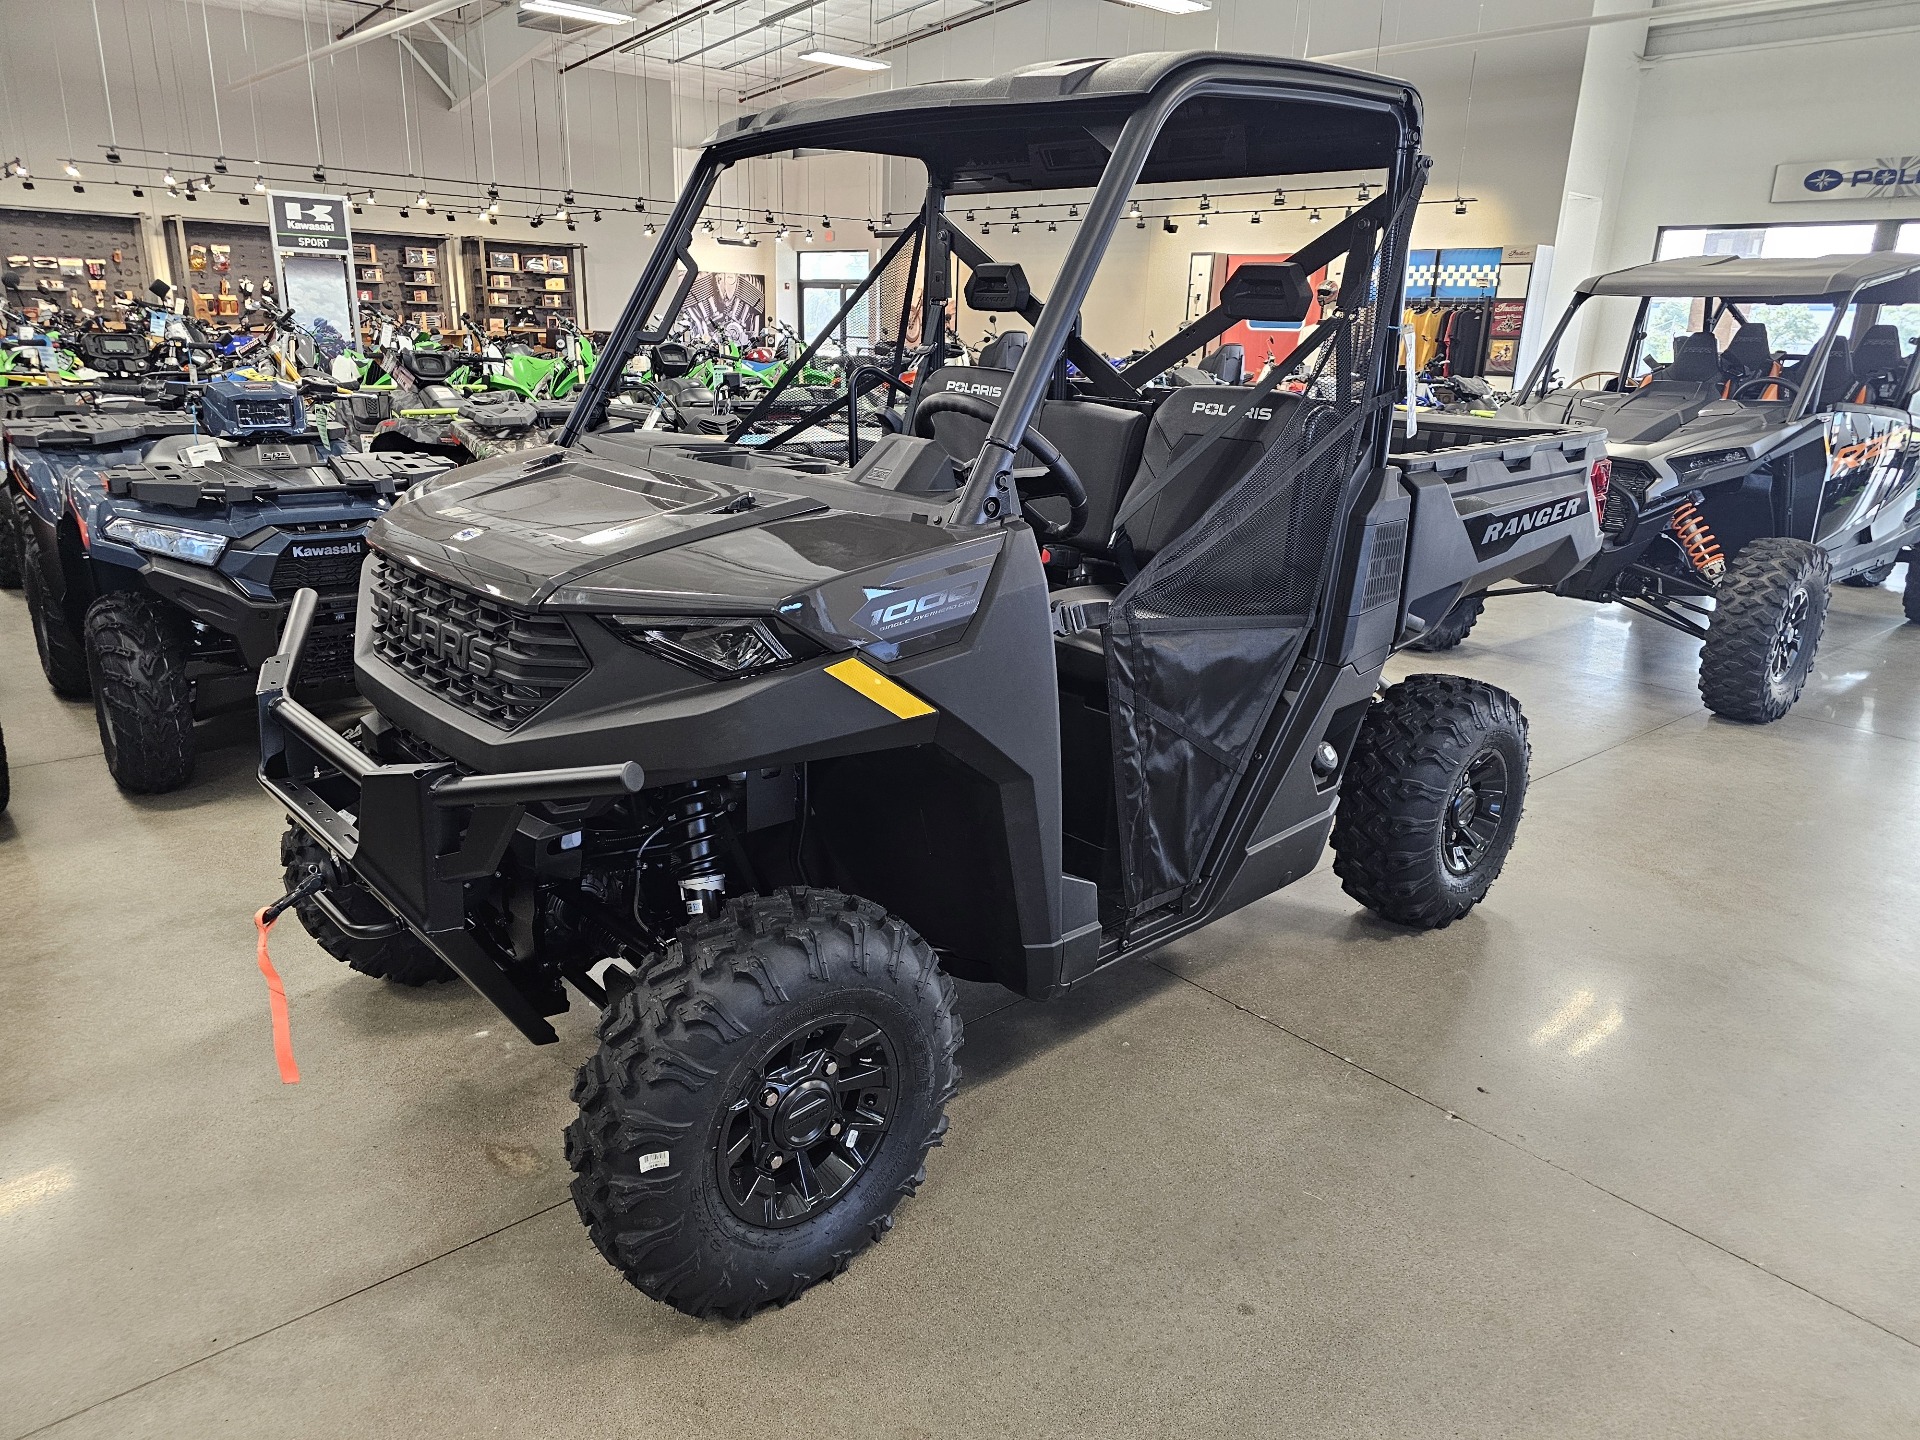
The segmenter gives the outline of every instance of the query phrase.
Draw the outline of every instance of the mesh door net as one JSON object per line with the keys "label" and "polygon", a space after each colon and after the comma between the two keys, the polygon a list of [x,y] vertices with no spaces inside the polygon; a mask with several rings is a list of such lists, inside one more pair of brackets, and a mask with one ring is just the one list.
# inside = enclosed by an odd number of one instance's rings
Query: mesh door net
{"label": "mesh door net", "polygon": [[1177,900],[1199,879],[1231,797],[1244,776],[1326,592],[1341,496],[1360,461],[1370,419],[1393,400],[1369,395],[1401,286],[1380,283],[1404,267],[1405,234],[1413,209],[1410,195],[1384,227],[1363,226],[1355,236],[1335,309],[1286,361],[1304,392],[1275,441],[1197,522],[1157,552],[1114,601],[1109,617],[1107,678],[1126,912],[1133,918]]}

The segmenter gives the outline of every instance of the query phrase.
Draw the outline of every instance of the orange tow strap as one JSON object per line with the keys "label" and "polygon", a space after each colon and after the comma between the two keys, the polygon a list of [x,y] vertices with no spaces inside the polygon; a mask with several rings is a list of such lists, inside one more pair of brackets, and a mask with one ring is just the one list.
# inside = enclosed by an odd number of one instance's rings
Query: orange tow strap
{"label": "orange tow strap", "polygon": [[275,921],[267,918],[268,907],[264,907],[254,916],[257,929],[257,965],[267,983],[275,1054],[280,1076],[284,1084],[298,1084],[300,1077],[292,1047],[289,1008],[282,981],[269,956],[269,933]]}

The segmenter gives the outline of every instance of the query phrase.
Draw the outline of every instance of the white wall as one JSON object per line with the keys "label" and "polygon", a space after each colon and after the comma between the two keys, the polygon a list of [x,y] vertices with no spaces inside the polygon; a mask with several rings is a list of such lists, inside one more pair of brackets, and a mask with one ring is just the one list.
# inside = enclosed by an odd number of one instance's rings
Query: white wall
{"label": "white wall", "polygon": [[[549,60],[522,67],[470,110],[451,111],[411,64],[404,108],[397,43],[377,40],[323,64],[318,76],[319,146],[304,69],[240,92],[230,81],[302,50],[302,25],[217,1],[210,13],[216,87],[197,22],[201,8],[143,0],[99,0],[119,143],[281,160],[287,177],[303,176],[323,153],[335,189],[354,167],[434,174],[477,202],[489,181],[534,187],[549,207],[566,187],[649,197],[657,219],[693,159],[687,145],[733,111],[724,93],[662,68],[576,71],[566,88],[570,146],[561,142],[557,72]],[[1439,204],[1421,211],[1416,245],[1534,244],[1554,239],[1585,38],[1577,33],[1484,46],[1461,46],[1387,57],[1379,68],[1412,80],[1426,97],[1433,197],[1474,196],[1467,216]],[[1182,20],[1103,0],[1045,0],[891,54],[895,68],[872,82],[852,77],[842,90],[1001,71],[1051,58],[1202,46],[1312,55],[1577,14],[1590,0],[1397,0],[1385,8],[1341,0],[1217,0],[1212,12]],[[150,187],[143,203],[100,183],[114,174],[98,158],[108,132],[89,4],[0,0],[0,152],[26,154],[41,180],[32,196],[0,182],[0,202],[257,221],[225,187],[189,206]],[[1087,322],[1090,340],[1116,352],[1164,334],[1182,318],[1188,254],[1198,250],[1288,250],[1311,234],[1298,213],[1255,228],[1224,220],[1201,232],[1189,220],[1177,236],[1122,227]],[[725,203],[857,217],[911,209],[918,199],[910,165],[757,161],[724,184]],[[538,236],[586,243],[590,323],[610,325],[652,247],[628,201],[570,235],[549,223]],[[774,244],[743,250],[698,243],[702,265],[764,273],[777,303],[784,295]],[[466,214],[443,233],[533,239],[519,218],[490,228]],[[89,177],[82,197],[54,183],[58,159],[76,151]],[[405,196],[398,180],[361,223],[390,229],[405,226],[391,207]],[[1049,274],[1068,235],[1022,234]],[[863,226],[840,225],[836,246],[872,247]],[[835,88],[818,82],[764,97],[757,107]],[[991,248],[1003,253],[1008,237],[996,228]],[[1371,69],[1371,57],[1342,62]],[[306,42],[323,39],[317,20]]]}
{"label": "white wall", "polygon": [[[415,172],[454,183],[428,187],[435,195],[481,205],[491,180],[508,188],[507,211],[556,206],[566,186],[609,193],[598,225],[588,220],[572,235],[550,221],[536,236],[587,244],[588,322],[611,325],[652,247],[631,202],[644,193],[661,217],[678,187],[674,135],[709,132],[725,107],[676,99],[666,79],[584,68],[567,82],[568,132],[563,141],[554,67],[546,62],[522,68],[469,110],[453,111],[410,59],[403,108],[400,52],[394,40],[373,41],[322,64],[316,78],[319,142],[304,69],[237,91],[230,82],[302,51],[300,23],[237,8],[209,7],[214,86],[198,6],[147,0],[98,0],[114,127],[126,164],[113,168],[102,159],[109,132],[91,5],[74,0],[0,0],[0,152],[27,158],[37,187],[26,193],[18,181],[0,182],[0,206],[141,213],[155,222],[164,215],[264,223],[264,206],[237,202],[251,187],[240,158],[280,161],[279,175],[315,190],[309,171],[324,155],[331,190],[376,183],[383,193],[359,222],[369,229],[420,229],[420,211],[404,222],[396,212],[414,188],[403,178],[377,180],[369,171]],[[234,157],[236,172],[191,205],[149,183],[143,201],[109,182],[138,179],[138,148]],[[527,241],[537,234],[517,217],[491,227],[469,213],[451,225],[436,217],[426,229]],[[77,156],[88,190],[75,195],[58,166],[67,156]],[[212,160],[175,159],[177,175],[209,169]],[[310,42],[325,39],[316,21]]]}

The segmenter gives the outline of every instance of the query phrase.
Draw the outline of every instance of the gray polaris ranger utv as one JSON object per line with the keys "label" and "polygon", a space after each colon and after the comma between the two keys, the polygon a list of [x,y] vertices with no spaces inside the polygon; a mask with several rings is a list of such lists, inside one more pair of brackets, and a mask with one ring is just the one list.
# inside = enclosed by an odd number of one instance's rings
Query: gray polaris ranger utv
{"label": "gray polaris ranger utv", "polygon": [[[1415,435],[1408,469],[1390,458],[1396,328],[1409,227],[1424,177],[1417,94],[1392,80],[1267,58],[1198,53],[1047,65],[1003,77],[796,103],[728,125],[706,148],[559,446],[468,466],[403,498],[372,532],[354,658],[373,715],[342,736],[291,699],[312,606],[297,608],[261,681],[262,782],[289,810],[286,898],[324,946],[366,973],[414,983],[457,972],[535,1042],[550,1042],[569,987],[606,1010],[566,1140],[577,1206],[602,1254],[643,1291],[694,1315],[743,1316],[835,1275],[883,1233],[945,1131],[960,1038],[950,974],[1047,998],[1260,898],[1312,871],[1330,840],[1348,891],[1390,920],[1432,928],[1466,914],[1499,873],[1522,809],[1529,753],[1519,705],[1494,687],[1440,675],[1379,687],[1389,653],[1493,578],[1568,574],[1596,549],[1595,491],[1605,480],[1597,432],[1513,425]],[[849,464],[605,418],[627,359],[668,335],[696,274],[688,239],[722,173],[760,157],[823,150],[904,157],[925,166],[924,204],[848,307],[903,253],[934,355],[958,258],[973,306],[1021,315],[1034,337],[1013,372],[934,368],[915,384],[907,423]],[[1301,322],[1322,272],[1337,276],[1325,317],[1261,385],[1142,393],[1169,360],[1158,352],[1119,372],[1079,338],[1078,315],[1135,185],[1363,171],[1382,193],[1281,265],[1247,266],[1177,344],[1190,352],[1242,319]],[[1020,265],[996,262],[947,222],[949,197],[1074,194],[1086,217],[1045,298]]]}
{"label": "gray polaris ranger utv", "polygon": [[[1602,555],[1557,588],[1562,595],[1622,605],[1703,640],[1699,684],[1705,704],[1722,716],[1751,723],[1776,720],[1793,705],[1811,669],[1828,607],[1830,581],[1879,586],[1920,536],[1920,448],[1913,439],[1920,356],[1890,321],[1890,307],[1920,303],[1920,255],[1883,253],[1780,260],[1721,255],[1664,260],[1596,277],[1583,283],[1530,378],[1501,414],[1526,422],[1598,425],[1606,429],[1613,468]],[[1584,310],[1590,325],[1609,304],[1632,314],[1622,363],[1559,386],[1553,379],[1554,353],[1575,314]],[[1478,612],[1476,596],[1439,629],[1457,642]],[[1909,565],[1905,613],[1920,622],[1920,566]]]}

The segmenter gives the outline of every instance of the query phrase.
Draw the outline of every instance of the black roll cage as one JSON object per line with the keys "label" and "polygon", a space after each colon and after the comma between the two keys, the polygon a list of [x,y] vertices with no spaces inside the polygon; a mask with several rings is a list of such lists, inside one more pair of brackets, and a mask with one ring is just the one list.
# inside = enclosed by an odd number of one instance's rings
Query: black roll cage
{"label": "black roll cage", "polygon": [[[987,525],[1019,517],[1012,476],[1016,456],[1063,355],[1073,361],[1094,389],[1114,399],[1137,398],[1140,363],[1118,372],[1079,337],[1079,312],[1156,141],[1180,106],[1198,97],[1285,99],[1394,117],[1398,138],[1381,194],[1301,248],[1294,259],[1310,272],[1345,252],[1359,228],[1381,225],[1419,179],[1419,119],[1361,85],[1375,77],[1356,76],[1343,92],[1319,88],[1227,58],[1212,58],[1174,70],[1155,88],[1133,98],[1123,125],[1087,129],[1108,154],[1079,230],[1062,264],[1050,300],[1033,299],[1019,312],[1034,328],[963,488],[949,511],[949,524]],[[689,246],[695,224],[725,170],[743,160],[794,151],[796,135],[776,132],[709,144],[703,151],[558,443],[570,447],[601,422],[626,366],[641,347],[666,339],[699,271]],[[950,295],[950,255],[974,269],[992,257],[945,219],[948,189],[931,168],[922,211],[902,232],[817,338],[728,436],[735,441],[766,414],[791,377],[809,363],[827,333],[861,300],[909,243],[922,264],[923,342],[935,354],[944,346],[944,306]],[[1399,353],[1399,305],[1385,309],[1388,332],[1369,386],[1375,394],[1390,388]],[[785,439],[845,404],[849,409],[850,455],[856,450],[857,396],[850,384],[848,394],[822,406],[776,438]],[[677,264],[685,273],[656,330],[647,327]],[[897,387],[906,365],[903,324],[898,352],[882,378],[867,381]],[[1384,464],[1389,437],[1386,427],[1375,427],[1370,465]]]}

